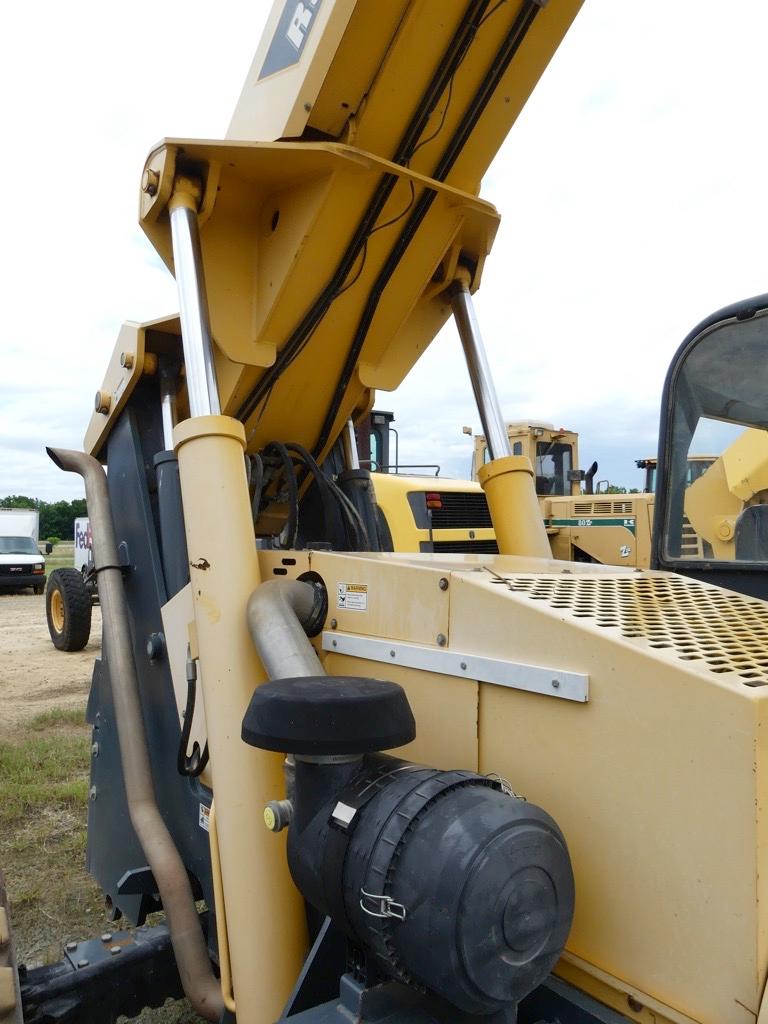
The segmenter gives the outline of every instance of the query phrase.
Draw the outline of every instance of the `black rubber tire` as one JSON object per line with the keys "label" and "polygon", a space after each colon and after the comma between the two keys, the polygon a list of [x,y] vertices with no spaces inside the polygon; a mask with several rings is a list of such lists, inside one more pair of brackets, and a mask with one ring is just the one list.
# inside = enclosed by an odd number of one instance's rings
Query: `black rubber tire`
{"label": "black rubber tire", "polygon": [[[78,570],[71,568],[55,569],[49,576],[46,591],[46,615],[51,640],[57,649],[70,652],[82,650],[87,643],[90,635],[92,609],[91,598]],[[63,612],[63,621],[56,621],[52,612],[52,602],[57,600],[59,594]]]}
{"label": "black rubber tire", "polygon": [[44,592],[45,588],[45,584],[34,585],[33,590],[34,594],[40,595]]}

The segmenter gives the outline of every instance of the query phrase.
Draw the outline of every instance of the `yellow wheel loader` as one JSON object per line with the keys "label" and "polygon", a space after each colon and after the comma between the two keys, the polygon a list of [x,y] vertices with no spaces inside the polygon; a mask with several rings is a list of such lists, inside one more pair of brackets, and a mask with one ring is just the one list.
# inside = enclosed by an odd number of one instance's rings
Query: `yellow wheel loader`
{"label": "yellow wheel loader", "polygon": [[[532,464],[510,447],[472,303],[499,217],[478,195],[480,179],[578,10],[577,1],[278,0],[225,141],[166,138],[147,157],[140,190],[140,223],[178,283],[180,315],[122,328],[95,402],[83,452],[50,448],[54,463],[85,478],[103,623],[102,655],[95,663],[87,714],[93,729],[87,861],[114,915],[140,927],[68,947],[62,963],[14,977],[4,974],[9,1019],[102,1022],[183,991],[204,1020],[245,1024],[482,1024],[764,1024],[768,943],[766,848],[768,604],[682,575],[553,560],[539,509]],[[458,328],[491,457],[479,472],[500,554],[383,552],[367,478],[357,467],[351,427],[371,406],[372,389],[394,389],[451,314]],[[707,358],[691,340],[667,389],[660,469],[669,482],[657,547],[659,564],[695,573],[680,557],[680,460],[699,414],[759,425],[765,409],[768,300],[712,321]],[[734,347],[749,358],[743,375],[711,376],[720,341],[732,369]],[[166,923],[148,928],[142,922],[160,908]]]}
{"label": "yellow wheel loader", "polygon": [[[507,423],[507,433],[514,453],[527,456],[535,469],[536,489],[553,556],[558,559],[646,568],[650,567],[656,484],[657,457],[636,460],[637,467],[645,470],[645,486],[641,493],[614,494],[606,491],[596,493],[594,479],[599,465],[594,461],[587,471],[578,469],[578,434],[546,423]],[[689,519],[685,525],[685,546],[691,557],[703,557],[709,552],[701,530],[697,533]],[[689,454],[686,487],[690,487],[715,461],[715,456]],[[474,440],[472,471],[474,480],[489,456],[486,439],[478,434]]]}

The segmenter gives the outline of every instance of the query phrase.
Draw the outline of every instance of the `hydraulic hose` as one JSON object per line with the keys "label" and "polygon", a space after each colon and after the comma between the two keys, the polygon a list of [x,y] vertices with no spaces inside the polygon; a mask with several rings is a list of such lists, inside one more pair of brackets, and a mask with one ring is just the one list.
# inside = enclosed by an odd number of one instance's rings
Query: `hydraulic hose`
{"label": "hydraulic hose", "polygon": [[128,609],[123,587],[105,472],[97,459],[82,452],[47,448],[47,453],[60,469],[78,473],[83,477],[93,537],[93,554],[103,621],[103,640],[110,667],[121,760],[130,819],[156,881],[167,919],[176,962],[184,991],[196,1012],[211,1021],[219,1020],[224,1007],[220,986],[213,972],[185,866],[157,806],[154,791],[128,623]]}

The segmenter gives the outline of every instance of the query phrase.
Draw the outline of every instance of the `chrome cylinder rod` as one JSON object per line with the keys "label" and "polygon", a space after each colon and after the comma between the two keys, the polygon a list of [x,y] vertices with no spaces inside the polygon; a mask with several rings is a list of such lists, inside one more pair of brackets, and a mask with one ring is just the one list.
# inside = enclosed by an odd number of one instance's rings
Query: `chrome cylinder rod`
{"label": "chrome cylinder rod", "polygon": [[174,383],[169,374],[161,369],[161,380],[160,384],[161,394],[161,411],[163,438],[164,447],[166,451],[173,451],[173,429],[176,424],[176,395]]}
{"label": "chrome cylinder rod", "polygon": [[358,470],[360,467],[359,457],[353,419],[349,418],[345,426],[343,436],[343,448],[346,467],[349,470]]}
{"label": "chrome cylinder rod", "polygon": [[211,335],[195,198],[195,185],[181,178],[176,184],[176,189],[169,205],[175,273],[178,291],[187,388],[191,416],[220,415],[221,411]]}
{"label": "chrome cylinder rod", "polygon": [[462,280],[456,280],[451,291],[451,300],[454,316],[464,352],[483,430],[491,459],[511,455],[511,449],[499,401],[495,389],[482,338],[467,283]]}

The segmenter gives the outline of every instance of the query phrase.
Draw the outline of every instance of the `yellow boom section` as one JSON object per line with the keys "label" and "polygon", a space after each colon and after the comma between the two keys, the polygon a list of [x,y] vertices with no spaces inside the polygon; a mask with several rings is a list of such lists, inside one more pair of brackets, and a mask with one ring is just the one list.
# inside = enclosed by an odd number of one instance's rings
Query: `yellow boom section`
{"label": "yellow boom section", "polygon": [[[226,142],[166,140],[149,155],[143,178],[140,223],[173,272],[168,206],[179,174],[198,182],[201,240],[222,412],[244,422],[249,451],[278,436],[301,442],[322,459],[349,416],[368,406],[372,389],[394,390],[450,315],[447,291],[461,267],[467,268],[475,291],[499,220],[494,208],[477,198],[480,180],[577,12],[581,0],[458,2],[317,0],[303,4],[276,3]],[[105,436],[106,411],[99,414],[99,445]]]}

